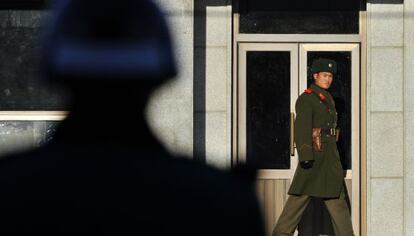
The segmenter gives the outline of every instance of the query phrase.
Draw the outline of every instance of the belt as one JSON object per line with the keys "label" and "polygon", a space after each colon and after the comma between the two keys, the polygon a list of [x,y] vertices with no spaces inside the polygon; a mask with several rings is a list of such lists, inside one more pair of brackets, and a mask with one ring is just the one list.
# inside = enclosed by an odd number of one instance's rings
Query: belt
{"label": "belt", "polygon": [[337,134],[337,130],[334,128],[330,128],[328,129],[321,129],[321,133],[322,135],[331,136],[336,136]]}

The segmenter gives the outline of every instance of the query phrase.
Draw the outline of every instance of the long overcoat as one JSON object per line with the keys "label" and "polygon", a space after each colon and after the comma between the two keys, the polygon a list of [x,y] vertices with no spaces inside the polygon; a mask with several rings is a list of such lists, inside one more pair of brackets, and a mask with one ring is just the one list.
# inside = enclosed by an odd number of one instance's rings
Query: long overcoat
{"label": "long overcoat", "polygon": [[312,142],[312,128],[335,129],[337,125],[337,114],[334,101],[331,95],[325,90],[313,84],[304,93],[300,95],[296,102],[295,137],[295,141],[299,157],[299,161],[314,160],[313,168],[307,169],[303,169],[298,165],[288,194],[299,195],[307,195],[315,197],[328,198],[338,198],[343,186],[343,171],[339,154],[337,148],[335,136],[328,135],[324,132],[321,137],[322,145],[322,151],[315,151]]}

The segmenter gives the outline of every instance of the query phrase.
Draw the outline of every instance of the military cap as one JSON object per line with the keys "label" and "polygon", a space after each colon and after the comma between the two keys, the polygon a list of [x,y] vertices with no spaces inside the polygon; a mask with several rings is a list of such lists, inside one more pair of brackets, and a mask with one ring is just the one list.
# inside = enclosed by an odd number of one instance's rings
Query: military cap
{"label": "military cap", "polygon": [[323,72],[330,72],[334,74],[336,74],[337,70],[337,65],[335,61],[330,59],[320,58],[313,61],[311,68],[312,73]]}

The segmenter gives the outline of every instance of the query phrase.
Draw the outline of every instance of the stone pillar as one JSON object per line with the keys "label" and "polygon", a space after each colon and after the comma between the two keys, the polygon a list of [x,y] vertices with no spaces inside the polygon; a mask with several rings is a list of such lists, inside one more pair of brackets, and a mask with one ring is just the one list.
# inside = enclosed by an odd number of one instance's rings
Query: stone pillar
{"label": "stone pillar", "polygon": [[404,116],[403,81],[404,75],[403,4],[368,4],[367,8],[368,14],[368,59],[368,87],[367,91],[368,99],[367,109],[368,123],[368,140],[367,144],[368,153],[367,160],[368,168],[367,179],[368,197],[367,201],[368,207],[368,235],[376,236],[387,235],[403,235],[404,211],[404,189]]}
{"label": "stone pillar", "polygon": [[207,163],[217,167],[224,168],[230,167],[231,159],[230,151],[231,149],[231,95],[232,35],[231,19],[232,14],[231,1],[225,0],[205,0],[196,3],[195,26],[195,55],[194,59],[195,71],[194,77],[195,89],[194,93],[195,99],[195,104],[194,108],[195,116],[195,125],[194,129],[195,141],[195,157]]}
{"label": "stone pillar", "polygon": [[404,139],[405,149],[404,158],[405,162],[404,169],[404,199],[405,219],[404,224],[405,236],[414,235],[414,156],[414,66],[414,0],[405,0],[404,3],[404,91]]}
{"label": "stone pillar", "polygon": [[193,154],[193,41],[193,0],[157,0],[157,2],[167,17],[174,40],[175,50],[179,68],[179,74],[177,78],[156,91],[153,95],[147,110],[147,118],[152,129],[160,140],[172,153],[190,156]]}
{"label": "stone pillar", "polygon": [[182,0],[175,1],[165,0],[156,0],[168,17],[174,37],[180,72],[178,78],[155,92],[148,108],[148,119],[152,128],[160,139],[168,148],[173,153],[189,155],[194,155],[196,159],[221,168],[229,168],[231,161],[231,86],[232,50],[232,32],[231,23],[232,9],[230,0],[208,0],[204,1]]}

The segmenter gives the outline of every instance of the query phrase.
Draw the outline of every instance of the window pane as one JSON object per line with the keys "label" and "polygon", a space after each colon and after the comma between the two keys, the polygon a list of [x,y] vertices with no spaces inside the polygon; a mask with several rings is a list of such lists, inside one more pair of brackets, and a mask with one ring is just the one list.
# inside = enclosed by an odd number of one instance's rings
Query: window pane
{"label": "window pane", "polygon": [[241,13],[240,16],[239,33],[264,34],[358,34],[359,30],[359,11],[326,11],[318,12],[312,11],[292,12],[280,11],[278,12],[264,11],[262,12],[255,12]]}
{"label": "window pane", "polygon": [[351,169],[352,165],[351,148],[352,127],[351,126],[351,88],[351,77],[352,73],[351,68],[351,52],[308,52],[307,56],[308,68],[308,85],[313,82],[310,73],[310,67],[313,60],[319,58],[327,58],[335,60],[337,62],[338,68],[337,74],[334,78],[333,82],[329,90],[335,101],[336,107],[338,114],[338,127],[341,128],[340,137],[337,143],[338,149],[341,159],[342,164],[344,169]]}
{"label": "window pane", "polygon": [[4,111],[31,110],[65,110],[65,96],[63,92],[59,90],[45,87],[45,84],[41,84],[39,77],[39,51],[40,45],[39,40],[41,32],[40,23],[42,14],[29,11],[0,11],[0,50],[0,110]]}
{"label": "window pane", "polygon": [[266,52],[252,51],[247,53],[247,128],[247,164],[251,164],[263,169],[290,169],[290,155],[289,150],[290,142],[289,138],[290,134],[290,52]]}

